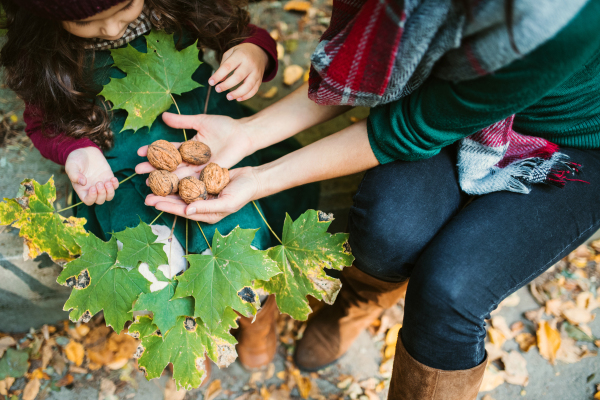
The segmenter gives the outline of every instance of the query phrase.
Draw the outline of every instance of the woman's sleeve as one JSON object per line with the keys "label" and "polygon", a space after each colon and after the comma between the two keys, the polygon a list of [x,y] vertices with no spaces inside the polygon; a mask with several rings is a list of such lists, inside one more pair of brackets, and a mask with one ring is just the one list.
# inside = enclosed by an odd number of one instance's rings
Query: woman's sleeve
{"label": "woman's sleeve", "polygon": [[27,104],[23,115],[26,125],[25,132],[31,140],[34,145],[40,152],[43,157],[61,165],[65,165],[68,155],[73,151],[80,148],[91,147],[100,148],[88,138],[81,138],[77,139],[68,137],[62,134],[50,136],[44,135],[42,126],[43,116],[42,111],[38,108]]}
{"label": "woman's sleeve", "polygon": [[267,82],[273,79],[277,75],[278,67],[276,43],[266,30],[251,24],[249,25],[251,36],[243,41],[243,43],[251,43],[256,45],[263,49],[269,58],[269,62],[263,77],[263,82]]}
{"label": "woman's sleeve", "polygon": [[599,35],[594,33],[600,18],[600,2],[592,1],[556,36],[529,54],[492,74],[475,79],[456,83],[433,77],[428,78],[423,85],[410,95],[395,102],[372,109],[368,121],[369,140],[374,154],[381,163],[403,160],[409,161],[433,157],[442,148],[523,110],[541,100],[545,95],[565,81],[586,63],[600,47]]}

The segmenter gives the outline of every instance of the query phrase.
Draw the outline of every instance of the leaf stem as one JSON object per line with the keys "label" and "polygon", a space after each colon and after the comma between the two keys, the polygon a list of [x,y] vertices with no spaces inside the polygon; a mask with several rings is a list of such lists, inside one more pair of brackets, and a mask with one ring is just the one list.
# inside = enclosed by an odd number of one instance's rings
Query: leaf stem
{"label": "leaf stem", "polygon": [[[71,206],[64,208],[60,210],[56,210],[55,213],[60,213],[76,207],[85,203],[82,201],[80,201],[80,202]],[[136,173],[134,173],[134,174],[130,176],[119,182],[119,184],[121,184],[129,180],[138,174]]]}
{"label": "leaf stem", "polygon": [[[171,98],[177,109],[179,115],[181,115],[181,113],[177,103],[173,95],[171,94],[170,93]],[[182,129],[184,134],[184,139],[185,141],[189,140],[187,138],[186,130],[184,129]]]}
{"label": "leaf stem", "polygon": [[165,212],[161,212],[149,225],[150,226],[154,224],[162,215]]}
{"label": "leaf stem", "polygon": [[255,201],[252,201],[252,202],[256,209],[259,214],[271,232],[280,243],[282,243],[281,239],[278,236],[271,227],[268,223],[258,207]]}
{"label": "leaf stem", "polygon": [[[177,220],[178,217],[176,216],[175,215],[173,224],[169,237],[168,236],[169,250],[169,255],[172,256],[172,243],[173,235]],[[172,279],[173,275],[172,277],[171,265],[169,261],[169,279]]]}
{"label": "leaf stem", "polygon": [[208,246],[212,253],[212,248],[204,232],[203,231],[202,227],[201,226],[198,221],[196,221],[199,228]]}

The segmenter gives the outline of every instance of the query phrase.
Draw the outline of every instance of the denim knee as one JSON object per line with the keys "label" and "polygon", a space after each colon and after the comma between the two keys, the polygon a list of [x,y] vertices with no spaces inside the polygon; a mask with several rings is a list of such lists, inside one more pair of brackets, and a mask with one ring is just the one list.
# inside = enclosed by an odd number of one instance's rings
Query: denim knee
{"label": "denim knee", "polygon": [[474,279],[470,279],[470,275],[457,272],[456,264],[452,260],[446,261],[437,259],[434,266],[423,266],[420,259],[414,270],[407,291],[402,339],[409,353],[420,362],[433,368],[448,370],[460,370],[472,368],[480,364],[485,357],[484,339],[486,334],[485,327],[485,317],[489,308],[486,300],[477,298],[479,283]]}

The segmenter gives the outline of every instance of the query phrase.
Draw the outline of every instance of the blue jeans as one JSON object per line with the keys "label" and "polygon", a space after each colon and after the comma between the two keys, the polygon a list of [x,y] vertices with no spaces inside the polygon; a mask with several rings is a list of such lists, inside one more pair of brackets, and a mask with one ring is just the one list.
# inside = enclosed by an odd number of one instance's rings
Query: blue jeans
{"label": "blue jeans", "polygon": [[469,196],[460,191],[456,170],[456,148],[449,147],[433,158],[414,162],[395,162],[377,167],[367,172],[355,197],[349,220],[350,243],[356,258],[355,266],[364,272],[382,280],[399,282],[410,278],[407,290],[402,340],[409,354],[424,365],[443,370],[462,370],[478,366],[485,358],[484,341],[486,334],[484,321],[503,299],[531,281],[582,243],[600,227],[600,150],[561,149],[585,169],[576,177],[590,183],[570,182],[563,188],[537,184],[529,195],[506,192],[497,192],[477,197],[468,205]]}

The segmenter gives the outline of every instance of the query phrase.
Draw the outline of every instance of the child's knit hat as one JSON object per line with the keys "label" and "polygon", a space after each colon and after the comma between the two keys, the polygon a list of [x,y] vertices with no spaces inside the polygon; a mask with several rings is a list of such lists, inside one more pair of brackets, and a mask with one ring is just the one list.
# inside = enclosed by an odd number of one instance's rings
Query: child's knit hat
{"label": "child's knit hat", "polygon": [[61,21],[80,20],[85,19],[102,12],[118,4],[127,0],[15,0],[17,4],[39,15]]}

